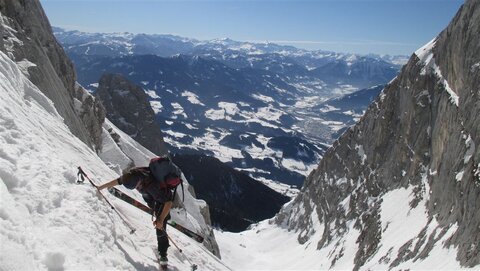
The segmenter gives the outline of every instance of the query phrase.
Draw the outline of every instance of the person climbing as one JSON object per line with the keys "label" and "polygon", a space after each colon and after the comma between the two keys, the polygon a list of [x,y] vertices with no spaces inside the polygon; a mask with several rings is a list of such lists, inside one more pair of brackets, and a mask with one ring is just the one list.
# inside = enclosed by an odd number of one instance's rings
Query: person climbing
{"label": "person climbing", "polygon": [[100,190],[118,185],[122,185],[128,189],[135,189],[140,192],[143,198],[153,212],[152,217],[153,225],[156,230],[158,252],[161,266],[166,267],[168,263],[167,252],[170,245],[166,229],[167,227],[167,222],[170,218],[170,211],[172,207],[178,184],[182,184],[181,176],[182,174],[179,168],[168,158],[157,157],[151,160],[148,167],[139,167],[133,168],[118,178],[97,187]]}

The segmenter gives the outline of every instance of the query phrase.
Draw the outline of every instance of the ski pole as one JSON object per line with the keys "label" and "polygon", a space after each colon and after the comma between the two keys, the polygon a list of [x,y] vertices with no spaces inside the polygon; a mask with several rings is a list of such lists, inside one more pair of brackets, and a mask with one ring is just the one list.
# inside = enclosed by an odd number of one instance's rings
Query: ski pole
{"label": "ski pole", "polygon": [[179,251],[181,253],[183,253],[182,249],[179,248],[177,244],[173,241],[171,237],[167,234],[168,239],[170,240]]}
{"label": "ski pole", "polygon": [[131,234],[135,233],[136,229],[127,222],[121,215],[118,211],[101,192],[98,188],[83,170],[79,165],[78,170],[79,170],[78,174],[81,178],[83,183],[84,179],[85,176],[87,179],[91,184],[91,185],[95,187],[99,193],[111,208],[113,210],[114,210],[127,227],[131,230],[130,234]]}
{"label": "ski pole", "polygon": [[193,271],[197,270],[198,266],[196,264],[192,264],[192,263],[188,258],[178,246],[173,240],[166,232],[164,229],[164,233],[165,233],[167,237],[179,251],[185,258],[189,263],[191,265],[192,271]]}

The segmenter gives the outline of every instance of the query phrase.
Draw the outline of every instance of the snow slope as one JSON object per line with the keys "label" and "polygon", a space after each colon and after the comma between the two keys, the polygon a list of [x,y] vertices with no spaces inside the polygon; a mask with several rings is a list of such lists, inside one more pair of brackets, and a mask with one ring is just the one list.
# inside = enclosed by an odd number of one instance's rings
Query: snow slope
{"label": "snow slope", "polygon": [[[298,232],[279,227],[271,220],[267,220],[255,225],[250,229],[241,233],[233,233],[216,231],[216,237],[222,252],[222,259],[236,270],[354,270],[354,259],[358,248],[357,241],[360,237],[359,232],[351,222],[348,226],[348,234],[343,235],[338,234],[328,246],[317,249],[317,243],[322,238],[324,225],[320,224],[318,217],[311,220],[318,225],[313,226],[317,230],[306,244],[298,244]],[[383,196],[383,202],[381,207],[382,229],[382,244],[375,255],[368,260],[361,270],[389,270],[389,260],[394,259],[408,240],[413,239],[420,243],[423,230],[428,236],[433,233],[436,239],[443,244],[454,234],[458,226],[454,225],[445,232],[441,230],[436,219],[428,220],[426,214],[426,198],[420,202],[416,208],[411,208],[407,199],[412,199],[414,195],[413,186],[407,189],[401,188],[390,192]],[[464,270],[456,259],[457,250],[453,247],[445,247],[438,245],[424,258],[412,258],[401,263],[394,269],[403,270]],[[422,250],[426,245],[416,248],[416,243],[411,243],[409,250],[418,249]],[[336,262],[332,265],[334,258]]]}
{"label": "snow slope", "polygon": [[[91,150],[71,133],[49,99],[40,92],[21,71],[18,65],[9,59],[4,53],[0,51],[0,231],[0,270],[63,270],[67,269],[82,270],[155,270],[156,266],[153,250],[155,246],[155,234],[151,226],[150,217],[109,195],[106,195],[129,222],[136,227],[137,232],[132,235],[119,218],[96,194],[95,189],[88,184],[78,185],[76,181],[77,166],[81,165],[96,183],[102,183],[118,176]],[[228,269],[201,245],[191,240],[175,230],[169,229],[170,235],[184,251],[187,256],[203,270],[223,270]],[[180,270],[189,270],[189,265],[173,246],[170,250],[170,261]]]}

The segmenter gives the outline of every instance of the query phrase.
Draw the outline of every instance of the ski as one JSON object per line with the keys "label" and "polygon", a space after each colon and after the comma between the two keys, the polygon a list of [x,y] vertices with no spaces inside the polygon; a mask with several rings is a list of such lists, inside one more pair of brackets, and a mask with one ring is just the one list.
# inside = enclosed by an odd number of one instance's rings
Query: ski
{"label": "ski", "polygon": [[116,197],[130,204],[147,213],[151,215],[153,214],[153,211],[147,206],[146,206],[140,202],[126,194],[117,188],[112,187],[108,189],[109,192]]}
{"label": "ski", "polygon": [[[151,215],[153,214],[153,211],[147,206],[146,206],[140,202],[118,189],[114,187],[112,187],[107,190],[111,193],[111,194],[120,199],[130,204],[147,213]],[[169,225],[191,238],[200,243],[204,242],[204,238],[200,235],[190,230],[179,224],[174,221],[169,220],[167,223]]]}

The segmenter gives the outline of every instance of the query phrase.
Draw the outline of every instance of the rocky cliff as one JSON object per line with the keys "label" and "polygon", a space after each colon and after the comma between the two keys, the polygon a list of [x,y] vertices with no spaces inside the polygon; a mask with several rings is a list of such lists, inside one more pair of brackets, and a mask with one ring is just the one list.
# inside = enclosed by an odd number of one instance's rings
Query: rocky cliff
{"label": "rocky cliff", "polygon": [[[103,107],[89,99],[88,103],[82,105],[78,102],[88,98],[83,91],[78,92],[75,86],[76,76],[72,63],[66,56],[63,50],[54,37],[48,20],[38,0],[21,1],[13,0],[0,0],[0,33],[2,37],[0,44],[0,49],[21,66],[29,78],[46,96],[54,102],[56,109],[63,118],[66,124],[73,133],[84,142],[97,150],[101,144],[101,128],[104,118]],[[81,116],[77,113],[81,107]]]}
{"label": "rocky cliff", "polygon": [[[438,251],[455,251],[455,257],[461,266],[472,267],[480,264],[480,163],[480,11],[480,0],[467,0],[447,28],[436,38],[413,54],[399,76],[386,87],[357,125],[349,129],[327,152],[317,168],[309,175],[298,197],[277,216],[276,222],[284,227],[297,232],[299,243],[314,242],[319,250],[329,250],[330,268],[334,268],[351,247],[357,248],[353,254],[355,269],[381,265],[385,268],[401,267],[402,263],[421,262],[436,254],[441,261]],[[407,206],[406,211],[402,213],[402,206]]]}
{"label": "rocky cliff", "polygon": [[157,155],[165,155],[169,153],[163,140],[163,136],[159,126],[155,119],[155,114],[143,89],[129,81],[120,74],[105,74],[100,79],[98,88],[95,95],[101,100],[105,107],[107,112],[107,116],[110,121],[138,142]]}
{"label": "rocky cliff", "polygon": [[176,154],[172,156],[173,161],[180,167],[190,183],[195,189],[195,196],[206,201],[211,215],[212,225],[226,231],[233,232],[245,231],[251,224],[273,217],[290,198],[275,191],[244,173],[236,170],[214,158],[209,156],[200,155]]}

